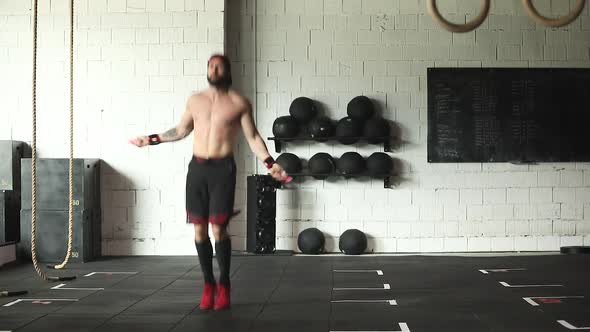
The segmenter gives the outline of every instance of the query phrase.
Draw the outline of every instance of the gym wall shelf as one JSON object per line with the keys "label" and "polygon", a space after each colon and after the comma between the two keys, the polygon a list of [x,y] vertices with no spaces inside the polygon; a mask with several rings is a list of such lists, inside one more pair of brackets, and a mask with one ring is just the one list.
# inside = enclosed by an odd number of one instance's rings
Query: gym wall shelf
{"label": "gym wall shelf", "polygon": [[[319,141],[315,138],[302,136],[301,137],[285,138],[272,137],[268,137],[269,140],[274,141],[275,146],[275,150],[277,153],[281,153],[283,145],[287,142],[292,141]],[[385,136],[383,137],[378,137],[381,142],[377,144],[383,144],[384,148],[384,152],[393,152],[391,141],[396,138],[392,136]],[[331,137],[322,138],[322,142],[338,141],[338,137],[333,136]],[[362,136],[358,137],[346,137],[348,138],[355,139],[366,142],[367,136]]]}
{"label": "gym wall shelf", "polygon": [[[391,177],[398,175],[394,173],[382,174],[373,175],[367,172],[360,173],[356,174],[344,174],[337,172],[330,174],[317,174],[305,172],[301,172],[297,173],[289,173],[290,176],[297,177],[310,177],[319,176],[328,178],[331,177],[357,178],[364,177],[368,177],[374,179],[378,179],[383,178],[384,188],[392,188],[392,184]],[[280,183],[280,188],[284,188],[284,184]]]}

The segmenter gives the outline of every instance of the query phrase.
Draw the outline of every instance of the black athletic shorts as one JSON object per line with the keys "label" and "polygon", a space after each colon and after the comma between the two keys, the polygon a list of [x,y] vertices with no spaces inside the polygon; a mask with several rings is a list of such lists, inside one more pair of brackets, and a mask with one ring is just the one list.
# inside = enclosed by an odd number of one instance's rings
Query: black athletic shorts
{"label": "black athletic shorts", "polygon": [[233,213],[236,181],[236,165],[233,156],[230,156],[217,159],[205,159],[193,156],[188,166],[186,185],[186,201],[187,223],[198,224],[203,224],[208,223],[222,225],[226,225],[229,221]]}

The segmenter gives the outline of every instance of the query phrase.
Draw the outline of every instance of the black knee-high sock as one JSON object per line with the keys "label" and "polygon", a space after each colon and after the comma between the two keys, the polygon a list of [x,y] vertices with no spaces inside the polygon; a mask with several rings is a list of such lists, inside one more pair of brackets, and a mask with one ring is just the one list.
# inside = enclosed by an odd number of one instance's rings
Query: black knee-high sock
{"label": "black knee-high sock", "polygon": [[215,242],[216,255],[219,267],[220,273],[220,284],[227,286],[230,286],[230,277],[229,277],[231,258],[231,241],[229,237],[225,237],[224,239]]}
{"label": "black knee-high sock", "polygon": [[209,238],[200,243],[195,240],[195,245],[197,250],[201,267],[203,273],[204,279],[206,283],[215,284],[215,279],[213,273],[212,259],[213,255],[213,250],[211,242]]}

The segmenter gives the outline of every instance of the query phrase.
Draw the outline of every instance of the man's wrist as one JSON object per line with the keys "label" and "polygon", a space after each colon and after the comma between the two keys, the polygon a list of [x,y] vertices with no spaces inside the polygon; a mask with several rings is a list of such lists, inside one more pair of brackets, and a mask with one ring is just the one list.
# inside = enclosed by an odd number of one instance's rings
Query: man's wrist
{"label": "man's wrist", "polygon": [[272,157],[271,155],[264,160],[264,163],[267,169],[271,169],[272,167],[276,162]]}
{"label": "man's wrist", "polygon": [[161,139],[159,135],[157,134],[152,134],[148,136],[148,139],[149,145],[157,145],[161,143]]}

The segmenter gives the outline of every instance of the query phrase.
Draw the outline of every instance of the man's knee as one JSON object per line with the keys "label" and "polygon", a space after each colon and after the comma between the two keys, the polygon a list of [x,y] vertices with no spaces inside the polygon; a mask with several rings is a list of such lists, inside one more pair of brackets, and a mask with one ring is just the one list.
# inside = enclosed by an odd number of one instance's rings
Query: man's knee
{"label": "man's knee", "polygon": [[222,240],[228,237],[227,229],[226,225],[213,225],[213,229],[212,227],[214,237],[216,241]]}
{"label": "man's knee", "polygon": [[208,237],[208,228],[207,224],[195,224],[195,239],[197,242],[201,242],[207,239]]}

